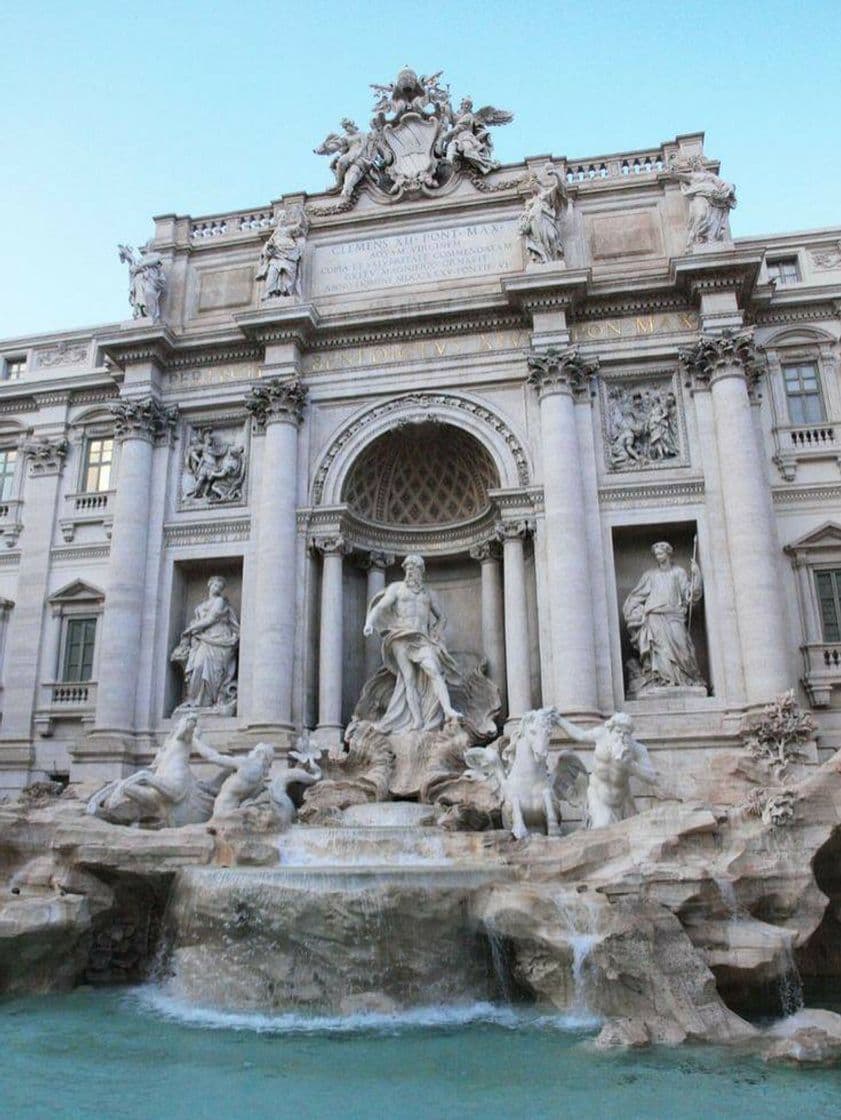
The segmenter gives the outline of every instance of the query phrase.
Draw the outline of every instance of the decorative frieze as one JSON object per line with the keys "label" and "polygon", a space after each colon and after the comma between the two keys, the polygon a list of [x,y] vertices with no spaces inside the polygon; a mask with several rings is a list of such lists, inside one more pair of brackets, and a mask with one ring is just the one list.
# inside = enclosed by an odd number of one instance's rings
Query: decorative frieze
{"label": "decorative frieze", "polygon": [[246,541],[250,538],[251,521],[249,517],[222,520],[202,521],[173,525],[164,525],[164,546],[169,547],[229,543]]}
{"label": "decorative frieze", "polygon": [[661,482],[644,485],[606,487],[599,490],[598,496],[600,506],[626,505],[641,506],[664,506],[671,507],[697,503],[703,500],[705,489],[703,480],[688,480],[677,482]]}
{"label": "decorative frieze", "polygon": [[301,423],[307,396],[307,389],[298,378],[278,378],[264,379],[253,385],[246,396],[244,405],[252,417],[254,428],[257,433],[262,433],[269,422],[285,422],[297,425]]}
{"label": "decorative frieze", "polygon": [[562,348],[550,347],[539,353],[531,352],[527,357],[529,372],[527,380],[538,392],[540,396],[556,392],[564,392],[573,395],[581,394],[587,390],[599,367],[598,359],[583,357],[577,347]]}
{"label": "decorative frieze", "polygon": [[35,367],[41,369],[48,369],[66,366],[77,366],[86,364],[89,352],[89,345],[88,341],[80,342],[75,342],[68,340],[62,340],[53,346],[35,352]]}
{"label": "decorative frieze", "polygon": [[817,247],[810,250],[810,254],[813,266],[816,271],[841,270],[841,240],[839,240],[832,245]]}
{"label": "decorative frieze", "polygon": [[175,406],[165,407],[154,397],[130,399],[124,398],[111,402],[108,407],[114,419],[114,433],[117,440],[136,439],[143,439],[153,443],[172,437],[177,422],[178,411]]}

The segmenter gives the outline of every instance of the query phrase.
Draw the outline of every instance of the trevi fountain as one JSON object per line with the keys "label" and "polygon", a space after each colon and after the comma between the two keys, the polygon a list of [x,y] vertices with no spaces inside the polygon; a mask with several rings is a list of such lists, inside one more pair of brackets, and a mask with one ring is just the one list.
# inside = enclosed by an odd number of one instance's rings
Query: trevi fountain
{"label": "trevi fountain", "polygon": [[[578,161],[545,157],[503,167],[493,158],[491,130],[512,122],[511,112],[454,101],[440,79],[405,69],[377,92],[370,125],[346,120],[316,151],[329,157],[334,183],[323,195],[290,194],[260,211],[156,220],[156,237],[139,251],[123,245],[133,320],[88,334],[6,343],[1,437],[20,459],[0,512],[7,551],[0,569],[4,703],[0,745],[0,1045],[4,1117],[559,1117],[839,1116],[841,1048],[841,623],[835,437],[825,420],[794,413],[837,361],[838,325],[814,292],[841,268],[836,232],[818,231],[807,244],[733,242],[727,219],[736,195],[694,133],[648,151]],[[790,326],[771,271],[785,252],[813,271],[808,326]]]}

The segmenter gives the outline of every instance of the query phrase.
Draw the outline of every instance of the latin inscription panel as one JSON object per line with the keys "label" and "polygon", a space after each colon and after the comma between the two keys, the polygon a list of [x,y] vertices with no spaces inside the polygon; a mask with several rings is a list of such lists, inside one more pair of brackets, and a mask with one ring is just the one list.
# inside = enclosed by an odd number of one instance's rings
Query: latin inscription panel
{"label": "latin inscription panel", "polygon": [[311,290],[313,295],[327,295],[376,289],[412,286],[426,282],[505,273],[523,268],[521,245],[515,221],[490,222],[317,246],[313,249]]}

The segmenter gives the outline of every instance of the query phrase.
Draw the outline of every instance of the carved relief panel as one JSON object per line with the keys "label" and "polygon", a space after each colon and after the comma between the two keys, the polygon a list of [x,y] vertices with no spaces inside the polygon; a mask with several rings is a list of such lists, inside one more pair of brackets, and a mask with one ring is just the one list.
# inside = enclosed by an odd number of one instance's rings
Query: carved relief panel
{"label": "carved relief panel", "polygon": [[681,394],[676,377],[672,375],[648,375],[601,383],[601,403],[603,442],[606,468],[617,473],[687,465],[685,426]]}
{"label": "carved relief panel", "polygon": [[182,445],[183,449],[179,487],[179,506],[183,509],[191,509],[243,504],[246,500],[246,491],[248,467],[248,440],[246,423],[239,419],[228,420],[218,419],[207,423],[197,422],[184,428]]}

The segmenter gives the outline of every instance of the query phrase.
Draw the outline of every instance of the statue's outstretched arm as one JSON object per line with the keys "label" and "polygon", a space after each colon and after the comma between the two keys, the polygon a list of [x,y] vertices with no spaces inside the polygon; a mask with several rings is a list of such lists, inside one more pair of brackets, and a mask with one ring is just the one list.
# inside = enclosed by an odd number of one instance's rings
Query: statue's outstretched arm
{"label": "statue's outstretched arm", "polygon": [[192,744],[196,751],[205,759],[225,769],[234,770],[238,768],[241,759],[230,755],[221,754],[204,741],[194,734],[192,740]]}
{"label": "statue's outstretched arm", "polygon": [[595,731],[580,728],[555,711],[553,717],[553,722],[559,727],[574,741],[593,743],[596,741],[597,735]]}

